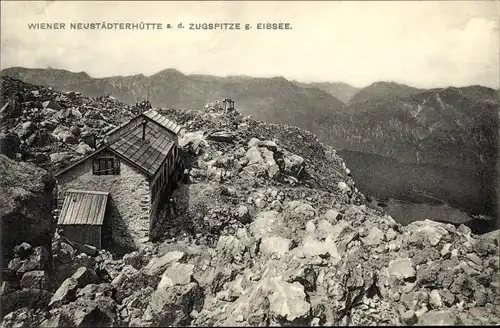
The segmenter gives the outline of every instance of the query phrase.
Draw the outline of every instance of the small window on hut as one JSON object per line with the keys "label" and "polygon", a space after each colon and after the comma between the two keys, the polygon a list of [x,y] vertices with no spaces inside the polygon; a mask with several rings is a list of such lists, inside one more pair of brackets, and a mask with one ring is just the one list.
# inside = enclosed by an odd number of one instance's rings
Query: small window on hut
{"label": "small window on hut", "polygon": [[96,175],[119,175],[120,173],[120,160],[116,158],[110,157],[102,157],[98,158],[93,159],[93,174]]}

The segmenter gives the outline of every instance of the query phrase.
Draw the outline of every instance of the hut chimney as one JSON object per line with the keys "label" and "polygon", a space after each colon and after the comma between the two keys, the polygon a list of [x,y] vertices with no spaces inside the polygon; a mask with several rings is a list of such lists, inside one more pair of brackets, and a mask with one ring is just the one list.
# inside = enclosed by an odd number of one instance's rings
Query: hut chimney
{"label": "hut chimney", "polygon": [[85,143],[91,147],[95,149],[96,149],[97,146],[96,135],[92,133],[93,134],[87,134],[83,136],[82,137],[84,143]]}
{"label": "hut chimney", "polygon": [[142,122],[142,140],[145,140],[146,130],[147,121],[145,118]]}

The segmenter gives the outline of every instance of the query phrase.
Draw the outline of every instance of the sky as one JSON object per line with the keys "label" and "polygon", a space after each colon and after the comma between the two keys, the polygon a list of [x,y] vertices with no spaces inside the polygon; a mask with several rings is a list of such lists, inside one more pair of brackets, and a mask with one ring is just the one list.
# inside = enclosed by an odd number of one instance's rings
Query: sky
{"label": "sky", "polygon": [[[50,1],[1,1],[1,69],[16,66],[35,68],[59,68],[77,72],[84,71],[94,77],[140,74],[150,75],[166,68],[174,68],[186,74],[245,75],[260,77],[282,76],[288,79],[306,82],[343,82],[360,87],[379,81],[393,81],[419,87],[461,86],[478,84],[498,88],[500,71],[499,62],[499,23],[500,1],[354,1],[230,2],[222,1],[184,2],[136,1],[132,2]],[[188,27],[190,23],[231,23],[252,24],[251,30],[194,30],[177,28],[158,30],[70,30],[69,23],[92,22],[169,23],[175,27],[181,22]],[[256,23],[275,22],[290,23],[292,30],[256,30]],[[65,30],[36,30],[28,28],[28,23],[67,23]]]}

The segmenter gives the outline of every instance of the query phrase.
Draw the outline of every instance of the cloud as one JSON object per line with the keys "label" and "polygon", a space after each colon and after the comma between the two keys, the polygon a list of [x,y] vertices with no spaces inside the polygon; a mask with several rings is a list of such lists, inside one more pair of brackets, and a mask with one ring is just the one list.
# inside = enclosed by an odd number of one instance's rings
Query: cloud
{"label": "cloud", "polygon": [[[86,72],[96,77],[142,73],[148,75],[168,67],[176,68],[186,73],[205,73],[219,75],[283,76],[308,81],[342,81],[360,86],[379,80],[393,80],[421,87],[479,84],[497,87],[499,81],[498,2],[367,2],[135,2],[70,2],[1,2],[2,10],[1,30],[2,42],[1,66],[54,67]],[[89,31],[67,30],[63,31],[31,30],[27,29],[27,22],[154,22],[169,23],[236,22],[255,24],[251,31],[164,30],[160,31]],[[289,31],[259,31],[255,29],[256,22],[291,22],[293,29]]]}

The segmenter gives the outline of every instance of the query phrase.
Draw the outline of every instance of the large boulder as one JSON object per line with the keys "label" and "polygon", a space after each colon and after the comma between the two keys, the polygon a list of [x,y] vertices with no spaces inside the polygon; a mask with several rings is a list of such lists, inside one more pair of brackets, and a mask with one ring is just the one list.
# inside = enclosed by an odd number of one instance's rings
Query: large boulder
{"label": "large boulder", "polygon": [[71,119],[81,119],[83,116],[79,110],[75,108],[71,107],[72,108],[66,108],[60,111],[54,115],[57,119],[62,119],[66,118]]}
{"label": "large boulder", "polygon": [[104,283],[100,284],[90,284],[85,286],[84,288],[78,289],[77,294],[76,293],[77,298],[81,298],[82,297],[91,299],[95,297],[103,296],[110,297],[114,298],[116,291],[115,287],[109,283]]}
{"label": "large boulder", "polygon": [[85,267],[80,267],[72,276],[77,282],[78,288],[82,288],[90,284],[94,284],[98,282],[99,278],[96,273],[92,270]]}
{"label": "large boulder", "polygon": [[49,282],[49,278],[47,272],[40,270],[36,270],[34,271],[26,272],[22,277],[20,284],[21,288],[31,289],[35,289],[48,290],[50,286]]}
{"label": "large boulder", "polygon": [[381,230],[376,227],[372,227],[364,238],[361,239],[365,245],[372,246],[376,246],[380,244],[383,240],[384,236],[384,234]]}
{"label": "large boulder", "polygon": [[296,176],[300,175],[300,174],[304,167],[304,160],[302,157],[295,154],[286,154],[288,155],[284,157],[284,169],[285,173],[290,174]]}
{"label": "large boulder", "polygon": [[139,271],[132,267],[127,265],[123,268],[122,272],[110,283],[116,288],[116,298],[118,302],[122,301],[133,294],[138,290],[150,287],[156,286],[160,279],[160,277],[156,276],[152,276],[147,274],[142,271]]}
{"label": "large boulder", "polygon": [[261,239],[260,251],[265,254],[274,254],[277,256],[281,256],[285,254],[290,250],[292,242],[288,239],[277,236],[273,236],[269,237],[265,237]]}
{"label": "large boulder", "polygon": [[185,252],[176,251],[172,251],[174,252],[169,252],[160,257],[152,258],[149,263],[144,267],[143,271],[147,274],[153,276],[161,275],[171,263],[182,260],[185,256]]}
{"label": "large boulder", "polygon": [[4,197],[0,197],[0,215],[2,228],[2,256],[9,255],[3,252],[12,250],[14,246],[23,242],[27,242],[33,246],[46,245],[50,245],[53,232],[55,228],[52,221],[53,189],[55,186],[55,181],[45,170],[24,162],[15,162],[4,155],[0,155],[0,188]]}
{"label": "large boulder", "polygon": [[83,142],[80,142],[74,151],[78,153],[78,154],[85,155],[93,151],[93,149],[87,144]]}
{"label": "large boulder", "polygon": [[287,203],[287,207],[290,209],[291,215],[297,217],[297,218],[308,217],[314,217],[315,215],[315,210],[311,205],[304,203],[300,201],[291,201]]}
{"label": "large boulder", "polygon": [[271,314],[277,322],[290,323],[305,324],[310,315],[311,306],[307,301],[303,286],[298,282],[290,283],[282,281],[282,277],[276,277],[271,279],[274,285],[268,297],[270,304],[270,312]]}
{"label": "large boulder", "polygon": [[434,310],[428,312],[420,316],[418,320],[418,325],[443,325],[450,326],[459,325],[460,323],[459,319],[454,311],[455,310],[443,310],[442,311]]}
{"label": "large boulder", "polygon": [[200,311],[203,305],[203,292],[197,283],[192,282],[187,284],[171,286],[160,284],[155,292],[151,296],[150,309],[153,321],[155,325],[164,326],[168,326],[189,325],[192,319],[191,314],[192,310]]}
{"label": "large boulder", "polygon": [[341,256],[336,244],[335,239],[333,235],[329,235],[324,241],[317,241],[314,237],[310,236],[306,236],[303,241],[301,246],[294,249],[293,252],[296,255],[300,257],[311,257],[318,256],[328,258],[333,264],[337,264],[341,260]]}
{"label": "large boulder", "polygon": [[409,240],[411,244],[417,245],[429,243],[433,247],[437,245],[441,241],[442,237],[447,236],[448,232],[445,224],[440,223],[436,222],[426,219],[427,220],[413,222],[404,228],[410,235]]}
{"label": "large boulder", "polygon": [[26,307],[22,307],[4,316],[1,325],[2,328],[7,327],[39,327],[44,320],[43,311]]}
{"label": "large boulder", "polygon": [[67,162],[72,159],[73,156],[71,152],[63,151],[65,152],[59,152],[50,154],[49,157],[51,162],[55,164],[57,164],[63,162]]}
{"label": "large boulder", "polygon": [[42,103],[44,109],[51,109],[55,111],[57,111],[61,110],[61,108],[57,102],[50,100],[49,100]]}
{"label": "large boulder", "polygon": [[268,140],[263,140],[265,141],[260,141],[259,144],[260,147],[264,147],[273,152],[276,152],[278,150],[278,146],[277,145],[274,141]]}
{"label": "large boulder", "polygon": [[245,155],[245,159],[248,161],[248,165],[257,164],[261,164],[263,163],[263,159],[257,147],[250,147],[252,148],[248,149]]}
{"label": "large boulder", "polygon": [[16,159],[16,154],[21,153],[21,147],[20,149],[21,141],[16,133],[2,133],[4,132],[0,133],[0,152],[8,157],[12,159]]}
{"label": "large boulder", "polygon": [[42,246],[37,246],[32,254],[24,258],[16,257],[10,261],[8,266],[10,270],[14,271],[20,274],[34,270],[43,270],[49,268],[50,263],[49,259],[50,255],[46,247]]}
{"label": "large boulder", "polygon": [[274,158],[273,152],[267,149],[261,147],[261,151],[264,158],[264,160],[267,166],[267,170],[268,176],[269,178],[273,178],[278,174],[279,170],[279,168]]}
{"label": "large boulder", "polygon": [[64,304],[73,301],[76,297],[76,293],[78,286],[78,281],[73,278],[67,278],[57,290],[50,300],[49,306],[55,307],[59,307]]}
{"label": "large boulder", "polygon": [[193,275],[194,268],[194,264],[186,264],[175,262],[168,268],[167,268],[163,274],[159,284],[158,285],[158,289],[165,289],[172,286],[189,284]]}
{"label": "large boulder", "polygon": [[16,133],[18,137],[22,140],[23,140],[29,136],[35,129],[35,125],[32,122],[28,121],[27,122],[21,123],[14,129],[14,133]]}
{"label": "large boulder", "polygon": [[388,276],[392,276],[400,279],[404,279],[411,278],[415,277],[416,273],[412,263],[411,259],[407,258],[402,258],[404,259],[391,260],[387,269]]}
{"label": "large boulder", "polygon": [[[115,326],[118,319],[117,306],[115,301],[111,297],[105,296],[98,296],[94,299],[83,297],[78,299],[74,302],[63,306],[53,313],[57,313],[55,317],[62,316],[57,320],[61,323],[65,323],[69,326],[76,327],[111,327]],[[56,318],[52,319],[56,322]]]}
{"label": "large boulder", "polygon": [[234,133],[226,131],[217,131],[207,136],[207,139],[222,142],[231,142],[235,139],[236,135]]}
{"label": "large boulder", "polygon": [[57,133],[52,132],[52,136],[58,140],[65,142],[63,143],[72,144],[76,144],[78,140],[77,139],[75,135],[70,131],[66,130],[62,130],[64,131],[57,131]]}
{"label": "large boulder", "polygon": [[52,294],[47,291],[38,289],[25,289],[19,290],[1,296],[0,302],[1,306],[1,310],[0,317],[2,317],[6,314],[16,310],[24,307],[28,307],[32,309],[46,309],[51,299]]}

